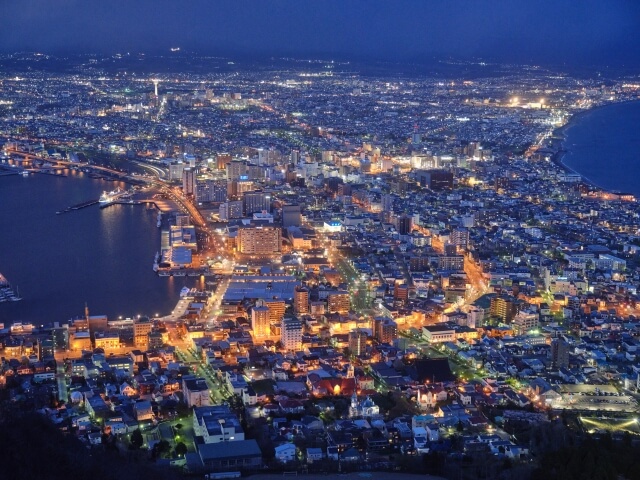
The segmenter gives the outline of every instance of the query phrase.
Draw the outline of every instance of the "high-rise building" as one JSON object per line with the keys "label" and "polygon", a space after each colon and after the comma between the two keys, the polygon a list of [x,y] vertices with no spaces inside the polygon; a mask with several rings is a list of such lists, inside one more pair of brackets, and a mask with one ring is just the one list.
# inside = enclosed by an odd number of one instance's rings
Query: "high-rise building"
{"label": "high-rise building", "polygon": [[490,311],[491,316],[500,318],[505,323],[511,323],[518,312],[521,305],[516,298],[505,295],[502,295],[491,298]]}
{"label": "high-rise building", "polygon": [[254,255],[270,255],[280,253],[282,243],[281,234],[281,230],[280,226],[266,225],[244,227],[239,229],[237,239],[238,247],[238,251],[243,254]]}
{"label": "high-rise building", "polygon": [[182,162],[178,162],[174,161],[169,164],[169,180],[182,180],[183,176],[183,172],[186,165]]}
{"label": "high-rise building", "polygon": [[196,180],[196,187],[195,198],[197,202],[225,202],[227,199],[227,181],[218,179],[208,179],[204,180]]}
{"label": "high-rise building", "polygon": [[280,299],[266,299],[268,300],[263,300],[264,304],[269,310],[269,319],[271,325],[275,323],[280,324],[284,315],[286,308],[286,304],[284,300]]}
{"label": "high-rise building", "polygon": [[347,313],[350,309],[350,297],[348,292],[344,291],[338,291],[327,294],[327,300],[328,304],[327,306],[327,310],[332,313]]}
{"label": "high-rise building", "polygon": [[455,272],[464,270],[464,257],[461,255],[442,255],[438,257],[438,269],[440,270],[451,271]]}
{"label": "high-rise building", "polygon": [[393,344],[393,341],[398,338],[397,331],[397,326],[396,322],[391,319],[383,317],[376,317],[373,322],[373,326],[374,336],[380,343],[384,343]]}
{"label": "high-rise building", "polygon": [[466,228],[456,228],[451,232],[450,237],[450,242],[455,245],[465,248],[469,245],[469,230]]}
{"label": "high-rise building", "polygon": [[221,221],[227,221],[233,219],[242,218],[243,210],[243,201],[229,201],[220,205],[219,210],[219,217]]}
{"label": "high-rise building", "polygon": [[309,290],[305,287],[297,286],[294,291],[294,313],[299,314],[305,314],[309,313]]}
{"label": "high-rise building", "polygon": [[569,366],[570,356],[569,358],[570,350],[570,345],[563,339],[554,339],[551,344],[551,354],[552,366],[555,368],[565,368]]}
{"label": "high-rise building", "polygon": [[269,308],[265,306],[263,302],[259,300],[256,304],[252,309],[251,316],[251,325],[253,332],[254,337],[259,337],[257,338],[268,336],[270,332]]}
{"label": "high-rise building", "polygon": [[255,213],[259,213],[264,211],[269,212],[271,211],[271,193],[259,191],[252,192],[245,192],[243,195],[244,208],[246,217]]}
{"label": "high-rise building", "polygon": [[303,325],[301,321],[294,317],[287,317],[282,319],[281,330],[281,339],[284,349],[291,351],[300,351],[302,348],[302,343]]}
{"label": "high-rise building", "polygon": [[359,356],[366,352],[366,344],[368,336],[367,332],[365,330],[357,329],[349,332],[349,349],[352,355]]}
{"label": "high-rise building", "polygon": [[302,223],[301,209],[300,205],[295,204],[293,205],[283,205],[282,210],[282,220],[283,228],[294,226],[299,227]]}
{"label": "high-rise building", "polygon": [[195,195],[196,171],[192,168],[188,167],[183,169],[183,174],[182,178],[183,184],[183,193],[186,197],[186,195]]}
{"label": "high-rise building", "polygon": [[228,180],[238,180],[242,176],[246,175],[247,169],[247,163],[243,161],[232,161],[227,164],[226,163],[227,177]]}
{"label": "high-rise building", "polygon": [[412,227],[412,217],[405,215],[401,215],[397,220],[397,226],[399,235],[407,235],[411,233]]}
{"label": "high-rise building", "polygon": [[426,170],[418,172],[417,176],[417,180],[420,186],[428,188],[434,191],[439,191],[453,188],[453,173],[446,170],[432,169],[434,170]]}

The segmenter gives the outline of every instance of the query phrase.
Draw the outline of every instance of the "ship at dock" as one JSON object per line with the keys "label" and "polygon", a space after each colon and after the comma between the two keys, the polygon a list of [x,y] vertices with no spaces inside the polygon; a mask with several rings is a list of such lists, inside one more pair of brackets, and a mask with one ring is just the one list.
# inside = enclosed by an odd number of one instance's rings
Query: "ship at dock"
{"label": "ship at dock", "polygon": [[100,207],[108,206],[121,199],[130,197],[130,194],[126,191],[119,188],[109,192],[105,191],[104,190],[98,201]]}

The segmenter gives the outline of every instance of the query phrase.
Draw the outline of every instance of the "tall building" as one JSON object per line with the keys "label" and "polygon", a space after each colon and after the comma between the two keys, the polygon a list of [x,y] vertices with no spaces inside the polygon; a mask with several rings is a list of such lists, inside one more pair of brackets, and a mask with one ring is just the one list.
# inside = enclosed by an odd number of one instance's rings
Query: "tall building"
{"label": "tall building", "polygon": [[506,295],[502,295],[491,298],[490,311],[491,316],[500,318],[505,323],[511,323],[518,312],[521,305],[516,298]]}
{"label": "tall building", "polygon": [[336,291],[328,294],[327,299],[328,304],[327,309],[330,313],[347,313],[350,309],[350,296],[348,292],[344,291]]}
{"label": "tall building", "polygon": [[227,153],[220,153],[216,155],[217,169],[220,170],[224,170],[226,169],[226,165],[231,163],[231,155]]}
{"label": "tall building", "polygon": [[195,195],[196,171],[192,168],[188,167],[184,168],[182,177],[183,185],[183,193],[186,197],[186,195]]}
{"label": "tall building", "polygon": [[464,271],[464,257],[460,255],[442,255],[438,257],[438,269],[448,271]]}
{"label": "tall building", "polygon": [[411,233],[412,227],[412,217],[405,215],[401,215],[397,220],[397,226],[399,235],[407,235]]}
{"label": "tall building", "polygon": [[394,285],[394,299],[401,302],[406,303],[409,297],[409,286],[405,283],[397,283],[397,281]]}
{"label": "tall building", "polygon": [[271,211],[271,193],[259,191],[254,191],[252,192],[245,192],[243,195],[243,199],[245,215],[249,216],[255,213],[259,213],[264,211],[269,212]]}
{"label": "tall building", "polygon": [[243,205],[241,201],[227,201],[229,202],[222,203],[219,208],[219,217],[221,221],[227,221],[233,219],[242,218]]}
{"label": "tall building", "polygon": [[515,316],[513,320],[512,327],[516,335],[522,335],[530,331],[530,330],[538,328],[539,324],[539,315],[537,312],[519,311]]}
{"label": "tall building", "polygon": [[457,228],[452,231],[450,235],[450,242],[454,245],[459,246],[465,248],[469,245],[469,230],[466,228]]}
{"label": "tall building", "polygon": [[228,188],[226,180],[215,179],[207,179],[205,180],[196,180],[196,187],[195,198],[197,202],[214,202],[219,203],[227,201],[227,192]]}
{"label": "tall building", "polygon": [[428,188],[434,191],[440,191],[453,188],[453,173],[446,170],[433,169],[431,170],[420,171],[417,175],[417,180],[420,186]]}
{"label": "tall building", "polygon": [[565,367],[565,368],[569,366],[569,360],[570,346],[565,340],[561,339],[554,339],[551,344],[551,354],[552,366],[559,369]]}
{"label": "tall building", "polygon": [[397,331],[397,326],[396,322],[391,319],[383,317],[376,317],[373,322],[373,326],[374,336],[380,343],[384,343],[393,344],[393,341],[398,338]]}
{"label": "tall building", "polygon": [[269,310],[269,319],[271,325],[275,323],[280,324],[284,315],[286,308],[286,304],[284,300],[278,299],[266,299],[268,300],[263,300],[264,304]]}
{"label": "tall building", "polygon": [[258,226],[250,226],[239,229],[237,238],[238,250],[240,253],[250,255],[270,255],[280,253],[282,243],[281,234],[281,228],[273,225],[260,225]]}
{"label": "tall building", "polygon": [[238,180],[242,176],[246,175],[247,169],[247,163],[243,161],[232,161],[226,164],[227,177],[228,180]]}
{"label": "tall building", "polygon": [[173,161],[169,165],[169,180],[182,180],[183,176],[183,172],[186,165],[182,162]]}
{"label": "tall building", "polygon": [[251,316],[251,325],[253,332],[254,337],[264,337],[269,335],[270,329],[269,308],[265,306],[263,302],[259,300],[256,304],[252,309]]}
{"label": "tall building", "polygon": [[349,332],[349,349],[352,355],[359,356],[366,352],[366,343],[368,336],[367,332],[365,330],[357,329]]}
{"label": "tall building", "polygon": [[305,314],[309,313],[309,290],[305,287],[297,286],[294,291],[294,313],[299,314]]}
{"label": "tall building", "polygon": [[153,326],[152,322],[146,317],[142,317],[134,320],[133,330],[134,344],[135,347],[146,350],[149,344],[149,334],[152,330]]}
{"label": "tall building", "polygon": [[291,351],[298,351],[302,350],[302,343],[303,325],[301,321],[294,317],[282,318],[281,331],[281,341],[285,349]]}
{"label": "tall building", "polygon": [[300,205],[295,204],[293,205],[283,205],[282,210],[282,220],[283,228],[286,228],[290,226],[294,226],[298,227],[301,226],[302,222],[301,208]]}

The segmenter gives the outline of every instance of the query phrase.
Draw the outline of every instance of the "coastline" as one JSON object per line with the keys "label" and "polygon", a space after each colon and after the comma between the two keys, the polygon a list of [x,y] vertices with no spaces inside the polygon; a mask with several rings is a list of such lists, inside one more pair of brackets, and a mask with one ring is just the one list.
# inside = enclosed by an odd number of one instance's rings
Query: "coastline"
{"label": "coastline", "polygon": [[571,151],[566,145],[566,135],[568,131],[582,120],[597,111],[616,106],[634,103],[640,103],[640,98],[630,100],[616,101],[595,106],[586,110],[580,111],[570,116],[569,120],[563,125],[553,130],[552,137],[553,139],[551,149],[553,153],[550,160],[559,168],[567,173],[572,173],[581,176],[583,183],[591,186],[594,190],[606,193],[619,194],[625,192],[616,191],[602,186],[570,166],[565,163],[565,155]]}

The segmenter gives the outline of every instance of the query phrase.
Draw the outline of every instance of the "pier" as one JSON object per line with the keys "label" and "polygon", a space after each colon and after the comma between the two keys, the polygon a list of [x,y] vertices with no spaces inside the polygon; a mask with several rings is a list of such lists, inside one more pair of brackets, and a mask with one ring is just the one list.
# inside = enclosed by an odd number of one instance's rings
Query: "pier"
{"label": "pier", "polygon": [[59,211],[56,212],[56,214],[68,213],[69,212],[82,209],[96,204],[98,203],[98,199],[94,199],[96,200],[91,200],[67,207],[66,209]]}

